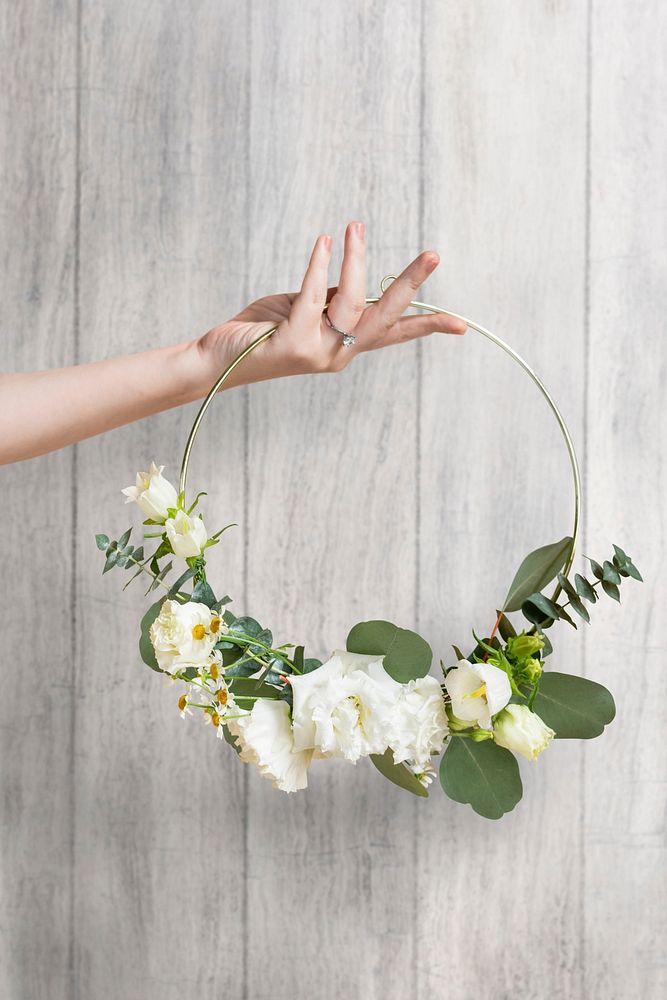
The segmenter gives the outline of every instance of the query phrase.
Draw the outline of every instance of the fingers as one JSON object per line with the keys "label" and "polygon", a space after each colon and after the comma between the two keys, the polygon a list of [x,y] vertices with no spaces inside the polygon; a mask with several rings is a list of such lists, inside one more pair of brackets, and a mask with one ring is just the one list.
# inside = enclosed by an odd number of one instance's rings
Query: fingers
{"label": "fingers", "polygon": [[319,323],[321,313],[327,299],[328,271],[332,248],[332,237],[328,235],[322,235],[317,238],[311,256],[300,290],[293,303],[289,320],[290,324],[295,324],[306,326]]}
{"label": "fingers", "polygon": [[443,314],[426,314],[405,316],[397,321],[381,343],[374,344],[375,347],[405,342],[439,332],[456,335],[462,335],[467,331],[467,325],[463,320]]}
{"label": "fingers", "polygon": [[420,286],[439,264],[439,255],[434,251],[424,251],[408,265],[402,273],[392,282],[376,304],[372,308],[374,321],[387,329],[399,320],[414,298]]}
{"label": "fingers", "polygon": [[365,308],[366,282],[364,225],[360,222],[350,222],[346,227],[343,258],[339,286],[331,298],[328,313],[330,318],[338,327],[347,331],[353,330]]}

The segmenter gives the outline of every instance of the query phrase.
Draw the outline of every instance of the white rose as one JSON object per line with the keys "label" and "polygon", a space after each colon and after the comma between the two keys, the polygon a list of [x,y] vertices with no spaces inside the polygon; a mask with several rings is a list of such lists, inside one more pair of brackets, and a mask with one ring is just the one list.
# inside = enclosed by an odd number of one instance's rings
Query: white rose
{"label": "white rose", "polygon": [[401,686],[401,691],[391,715],[391,735],[389,744],[393,751],[395,764],[408,761],[415,766],[415,770],[420,772],[427,768],[432,754],[441,751],[444,740],[448,732],[448,722],[443,695],[439,681],[430,675],[420,679],[412,680]]}
{"label": "white rose", "polygon": [[458,665],[446,674],[444,683],[451,699],[453,713],[458,719],[479,724],[480,728],[491,729],[491,718],[508,704],[512,693],[509,679],[506,673],[498,667],[484,663],[471,663],[465,659],[459,661]]}
{"label": "white rose", "polygon": [[555,736],[555,732],[547,726],[540,717],[525,705],[519,704],[509,704],[499,715],[495,721],[493,731],[495,742],[507,749],[522,754],[527,760],[535,761],[539,755],[550,743]]}
{"label": "white rose", "polygon": [[177,492],[173,485],[161,475],[164,466],[158,467],[152,462],[148,472],[138,472],[136,478],[136,485],[125,488],[121,491],[127,498],[125,503],[136,502],[147,517],[160,522],[164,522],[168,515],[168,508],[175,508],[177,504]]}
{"label": "white rose", "polygon": [[167,536],[175,556],[184,559],[200,555],[207,541],[207,533],[202,519],[199,515],[191,517],[182,510],[178,510],[174,518],[169,518],[165,525]]}
{"label": "white rose", "polygon": [[259,699],[255,703],[250,713],[240,718],[231,718],[226,721],[230,733],[235,737],[240,750],[239,756],[244,762],[254,764],[263,776],[269,778],[277,788],[286,792],[294,792],[307,787],[307,772],[313,756],[313,749],[295,750],[293,733],[288,704],[284,701]]}
{"label": "white rose", "polygon": [[290,680],[293,691],[293,708],[292,712],[295,747],[299,749],[315,748],[321,755],[342,757],[352,762],[370,753],[383,753],[388,745],[392,710],[401,690],[401,685],[394,681],[384,670],[381,657],[337,650],[326,663],[316,670],[304,675],[291,675]]}
{"label": "white rose", "polygon": [[198,667],[209,661],[215,644],[219,636],[219,616],[215,615],[206,605],[195,602],[180,603],[176,601],[167,599],[163,603],[158,616],[150,627],[150,637],[158,664],[162,670],[172,673],[189,666]]}

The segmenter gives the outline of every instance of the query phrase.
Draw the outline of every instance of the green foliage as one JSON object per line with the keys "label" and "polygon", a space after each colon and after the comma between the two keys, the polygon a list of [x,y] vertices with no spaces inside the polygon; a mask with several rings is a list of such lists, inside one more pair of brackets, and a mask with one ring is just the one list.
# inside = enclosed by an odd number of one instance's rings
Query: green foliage
{"label": "green foliage", "polygon": [[205,580],[199,579],[196,582],[192,592],[192,601],[202,603],[211,609],[216,602],[216,597],[210,585]]}
{"label": "green foliage", "polygon": [[139,645],[139,651],[142,659],[146,665],[157,672],[162,672],[157,662],[152,644],[150,638],[150,627],[159,615],[164,599],[163,598],[151,606],[142,618],[140,627],[141,631]]}
{"label": "green foliage", "polygon": [[588,679],[563,673],[549,671],[542,674],[539,691],[534,702],[534,710],[550,728],[555,731],[557,738],[566,739],[590,739],[599,736],[615,716],[615,707],[613,697],[605,687]]}
{"label": "green foliage", "polygon": [[428,797],[428,792],[410,769],[403,763],[395,764],[392,750],[388,749],[382,754],[371,754],[370,759],[381,774],[393,783],[419,797]]}
{"label": "green foliage", "polygon": [[558,583],[569,600],[559,603],[538,592],[532,593],[524,602],[521,609],[524,616],[532,623],[543,629],[549,628],[556,620],[564,620],[576,628],[576,624],[566,609],[570,609],[586,622],[590,623],[590,612],[582,601],[587,600],[590,604],[596,603],[598,596],[595,588],[600,587],[611,598],[620,603],[620,592],[619,587],[624,577],[632,576],[641,581],[641,575],[628,556],[618,546],[614,546],[615,554],[612,561],[606,560],[601,564],[594,559],[588,558],[595,580],[594,584],[577,572],[572,583],[562,572],[558,572]]}
{"label": "green foliage", "polygon": [[512,753],[489,740],[477,742],[465,737],[450,737],[449,745],[440,763],[440,781],[444,791],[454,801],[470,804],[476,813],[490,819],[498,819],[513,809],[522,797],[522,784],[516,759]]}
{"label": "green foliage", "polygon": [[352,628],[347,638],[347,651],[372,655],[383,655],[383,665],[388,674],[399,683],[404,683],[427,675],[432,661],[432,650],[428,643],[415,632],[401,628],[387,621],[375,620],[359,623]]}
{"label": "green foliage", "polygon": [[558,542],[538,548],[525,557],[516,573],[504,602],[502,610],[510,612],[519,610],[527,599],[534,593],[541,590],[554,579],[567,560],[573,545],[573,537],[567,536]]}

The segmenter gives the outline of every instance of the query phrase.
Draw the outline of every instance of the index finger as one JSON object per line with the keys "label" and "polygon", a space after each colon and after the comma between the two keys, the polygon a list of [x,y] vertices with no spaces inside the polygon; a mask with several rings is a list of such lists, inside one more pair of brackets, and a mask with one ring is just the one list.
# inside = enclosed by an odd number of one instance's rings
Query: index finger
{"label": "index finger", "polygon": [[382,325],[388,328],[398,321],[408,307],[418,289],[439,264],[440,260],[439,255],[434,251],[424,251],[407,266],[404,270],[389,286],[378,301],[373,307],[374,319],[379,319]]}

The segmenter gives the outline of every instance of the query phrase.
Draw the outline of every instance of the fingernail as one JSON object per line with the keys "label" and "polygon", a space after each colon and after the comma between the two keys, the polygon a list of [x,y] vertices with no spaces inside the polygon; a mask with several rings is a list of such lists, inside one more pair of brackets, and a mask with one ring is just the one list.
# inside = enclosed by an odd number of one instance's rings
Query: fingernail
{"label": "fingernail", "polygon": [[325,235],[323,238],[323,244],[326,250],[330,251],[332,247],[332,235]]}
{"label": "fingernail", "polygon": [[365,234],[365,227],[363,222],[354,222],[354,228],[356,233],[359,239],[363,239]]}
{"label": "fingernail", "polygon": [[429,258],[427,265],[427,269],[429,273],[433,271],[438,265],[440,261],[439,256],[434,253]]}

